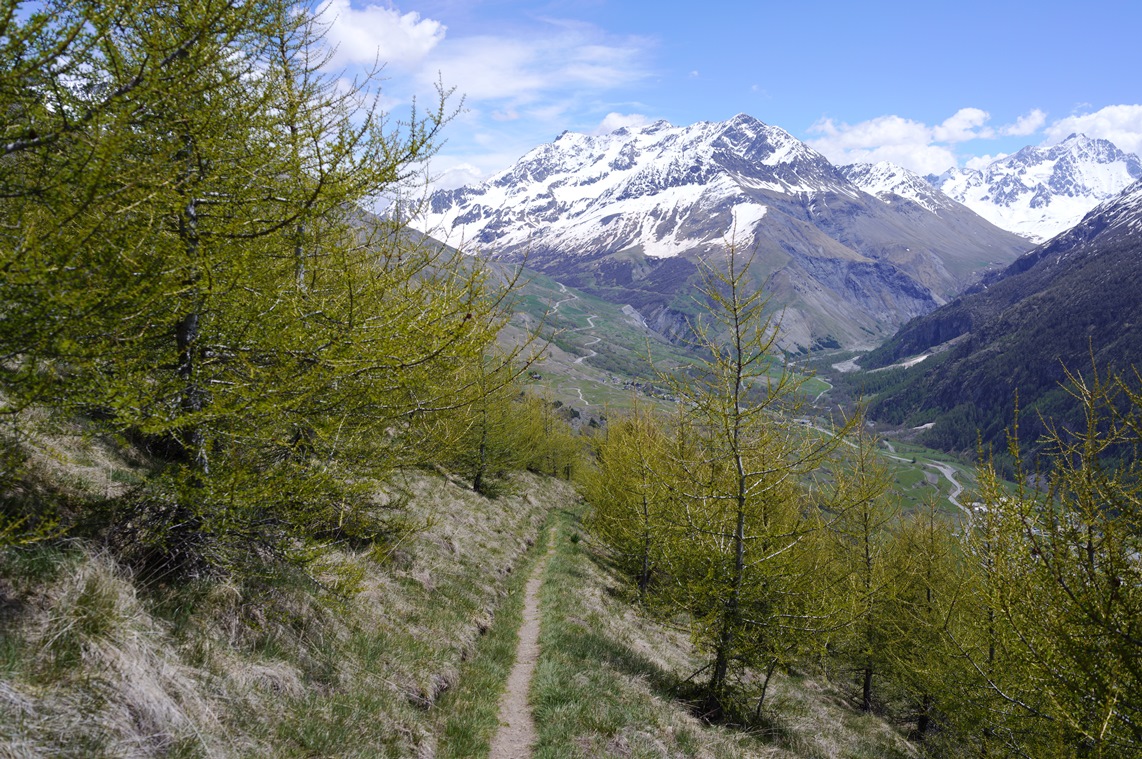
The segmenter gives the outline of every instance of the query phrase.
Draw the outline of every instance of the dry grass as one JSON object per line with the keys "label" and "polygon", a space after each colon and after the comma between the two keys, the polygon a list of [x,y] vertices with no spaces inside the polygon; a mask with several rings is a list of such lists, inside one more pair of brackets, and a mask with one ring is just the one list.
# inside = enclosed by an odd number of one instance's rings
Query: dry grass
{"label": "dry grass", "polygon": [[0,687],[0,752],[15,756],[78,755],[148,756],[177,754],[179,745],[192,744],[210,745],[209,737],[219,732],[202,674],[184,663],[170,644],[167,627],[144,609],[131,582],[108,557],[94,552],[70,562],[48,586],[23,600],[23,613],[8,618],[4,634],[12,637],[21,660]]}
{"label": "dry grass", "polygon": [[[406,493],[410,516],[430,526],[389,547],[383,557],[366,551],[337,553],[328,558],[327,580],[352,577],[360,592],[348,600],[337,600],[297,575],[253,584],[222,583],[172,588],[139,588],[110,557],[81,545],[0,550],[0,757],[81,756],[86,757],[433,756],[439,720],[432,707],[457,682],[462,665],[495,615],[508,582],[550,508],[568,505],[576,497],[566,484],[523,475],[518,495],[491,501],[436,476],[413,473],[389,485],[378,502]],[[67,472],[77,472],[64,456],[55,458]],[[105,464],[84,453],[97,473]]]}

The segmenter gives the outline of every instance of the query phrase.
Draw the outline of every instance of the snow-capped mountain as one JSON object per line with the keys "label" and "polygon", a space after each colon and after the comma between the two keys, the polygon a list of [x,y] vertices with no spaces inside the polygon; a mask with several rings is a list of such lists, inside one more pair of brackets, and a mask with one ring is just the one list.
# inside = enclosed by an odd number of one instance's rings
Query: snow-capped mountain
{"label": "snow-capped mountain", "polygon": [[481,184],[433,193],[418,228],[452,245],[500,256],[527,256],[528,265],[606,298],[636,307],[651,326],[668,333],[684,329],[684,317],[675,307],[698,278],[697,260],[723,253],[732,242],[735,251],[753,256],[753,265],[783,311],[784,346],[793,351],[820,345],[865,345],[887,335],[907,319],[935,308],[985,269],[1007,264],[1031,245],[947,200],[947,211],[897,196],[881,199],[863,191],[821,155],[783,130],[743,114],[729,120],[676,127],[663,121],[595,136],[568,132],[523,156],[515,165]]}
{"label": "snow-capped mountain", "polygon": [[1142,177],[1142,163],[1136,155],[1123,152],[1109,141],[1073,134],[1059,144],[1048,147],[1027,147],[1014,154],[994,161],[981,170],[953,169],[941,175],[927,177],[933,185],[996,225],[1040,243],[1073,226],[1099,203],[1115,196],[1134,181]]}
{"label": "snow-capped mountain", "polygon": [[[743,237],[767,211],[748,194],[748,190],[769,190],[785,194],[828,189],[854,193],[846,181],[825,158],[780,129],[741,115],[725,123],[702,122],[688,127],[674,127],[662,120],[640,129],[623,129],[597,136],[568,132],[523,156],[517,164],[481,185],[433,194],[425,225],[450,244],[510,250],[523,246],[560,248],[568,252],[595,250],[601,238],[608,250],[638,249],[655,259],[677,255],[698,243],[732,234],[736,225]],[[725,218],[711,227],[709,217],[712,213]]]}
{"label": "snow-capped mountain", "polygon": [[937,214],[958,210],[960,204],[938,189],[921,176],[890,162],[879,162],[874,164],[858,163],[838,167],[848,180],[865,192],[889,203],[895,202],[898,198],[916,203],[930,212]]}

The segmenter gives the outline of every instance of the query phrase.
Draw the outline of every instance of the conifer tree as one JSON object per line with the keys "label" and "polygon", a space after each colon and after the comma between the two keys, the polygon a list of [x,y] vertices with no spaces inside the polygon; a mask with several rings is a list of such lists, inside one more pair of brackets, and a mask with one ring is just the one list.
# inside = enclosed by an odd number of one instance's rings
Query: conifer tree
{"label": "conifer tree", "polygon": [[595,446],[595,467],[586,478],[586,496],[592,507],[589,526],[602,543],[609,549],[619,565],[635,581],[640,601],[646,601],[653,577],[659,570],[668,527],[669,496],[661,481],[665,466],[664,450],[666,431],[650,409],[636,403],[628,414],[612,419]]}
{"label": "conifer tree", "polygon": [[993,468],[984,469],[982,509],[1005,528],[1003,572],[995,578],[1002,591],[995,595],[996,626],[1002,629],[1016,663],[1017,678],[986,677],[993,698],[1010,704],[1028,727],[1004,733],[1019,749],[1045,755],[1131,756],[1142,749],[1142,634],[1142,580],[1138,451],[1142,394],[1123,378],[1103,378],[1094,369],[1088,378],[1070,374],[1069,390],[1085,412],[1084,426],[1070,430],[1047,422],[1044,474],[1034,477],[1021,466],[1017,435],[1013,433],[1010,447],[1019,479],[1014,493],[1003,489]]}
{"label": "conifer tree", "polygon": [[710,659],[704,693],[706,712],[713,717],[724,714],[732,699],[731,680],[750,666],[768,671],[792,657],[813,627],[813,585],[822,555],[811,548],[811,538],[822,528],[822,515],[813,495],[802,491],[800,479],[820,464],[849,429],[848,424],[833,434],[816,434],[791,421],[798,404],[797,390],[802,381],[776,355],[777,325],[766,316],[766,296],[751,284],[749,263],[730,245],[724,260],[704,266],[705,317],[693,324],[695,347],[708,357],[687,372],[659,376],[679,400],[680,423],[672,433],[677,439],[667,481],[683,538],[670,547],[669,571],[674,585],[675,603],[690,616],[694,641]]}
{"label": "conifer tree", "polygon": [[960,549],[947,518],[939,512],[934,502],[930,502],[901,520],[892,531],[889,559],[897,578],[894,591],[888,599],[891,645],[887,652],[890,675],[904,692],[914,712],[915,725],[910,735],[920,742],[929,741],[937,725],[942,723],[945,735],[952,731],[943,716],[957,707],[954,697],[964,676],[959,670],[960,657],[948,642],[949,633],[957,639],[963,637],[957,632],[962,613],[961,604],[965,580]]}
{"label": "conifer tree", "polygon": [[0,340],[3,404],[11,415],[33,401],[90,414],[106,429],[143,445],[154,460],[154,475],[109,515],[119,541],[164,566],[229,568],[248,561],[307,561],[313,545],[361,520],[368,507],[361,482],[397,461],[414,418],[447,405],[440,377],[484,352],[504,320],[502,290],[490,286],[486,270],[403,233],[398,220],[373,217],[367,209],[406,178],[431,149],[445,117],[444,107],[393,125],[363,89],[346,92],[322,67],[313,6],[291,2],[77,3],[58,0],[24,19],[9,12],[0,87],[5,112],[19,115],[6,128],[3,219]]}
{"label": "conifer tree", "polygon": [[858,424],[854,450],[842,450],[842,460],[833,467],[836,483],[832,497],[836,504],[837,516],[830,531],[834,544],[839,581],[834,591],[840,594],[844,628],[839,640],[845,656],[858,670],[861,686],[861,707],[865,712],[873,710],[873,678],[885,670],[892,637],[890,602],[896,587],[895,569],[888,554],[888,529],[899,515],[895,503],[887,494],[889,478],[886,464],[875,452],[875,443]]}

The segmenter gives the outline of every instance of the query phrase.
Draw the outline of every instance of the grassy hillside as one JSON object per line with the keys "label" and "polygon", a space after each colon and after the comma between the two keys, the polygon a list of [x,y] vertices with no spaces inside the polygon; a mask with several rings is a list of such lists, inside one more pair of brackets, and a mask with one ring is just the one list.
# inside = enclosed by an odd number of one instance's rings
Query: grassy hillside
{"label": "grassy hillside", "polygon": [[[108,553],[84,541],[51,542],[0,550],[0,755],[17,757],[62,756],[430,756],[449,727],[435,703],[455,689],[487,630],[507,614],[531,546],[549,510],[567,507],[576,497],[565,483],[523,474],[513,482],[517,493],[492,501],[437,475],[410,471],[374,488],[374,509],[401,500],[411,523],[420,526],[378,550],[344,548],[327,555],[316,584],[300,575],[246,580],[142,583]],[[133,467],[111,446],[64,434],[41,443],[33,462],[46,495],[98,499],[132,476]],[[449,714],[470,714],[452,699]],[[495,693],[481,697],[494,709]]]}
{"label": "grassy hillside", "polygon": [[[532,386],[589,416],[600,416],[605,408],[628,409],[634,398],[665,400],[665,388],[657,378],[655,369],[666,372],[681,370],[695,362],[695,354],[684,344],[667,340],[658,332],[646,326],[636,312],[561,283],[541,273],[526,269],[523,275],[513,322],[500,337],[504,343],[513,344],[524,338],[528,330],[543,325],[541,332],[549,341],[548,349],[534,366]],[[806,400],[816,399],[831,386],[827,383],[811,377],[800,389]],[[691,310],[698,311],[696,304],[690,304]]]}
{"label": "grassy hillside", "polygon": [[[583,507],[570,485],[526,473],[513,479],[513,494],[491,501],[439,474],[411,471],[374,488],[375,509],[400,501],[414,529],[379,550],[339,550],[327,556],[324,588],[299,575],[245,581],[143,582],[96,544],[74,540],[3,549],[0,556],[0,756],[207,756],[482,757],[498,724],[497,701],[513,658],[524,581],[545,543],[549,521],[557,550],[544,579],[542,657],[531,695],[541,732],[536,756],[684,756],[688,757],[829,756],[848,746],[854,756],[907,756],[907,746],[885,723],[847,707],[843,693],[822,680],[796,675],[776,686],[769,729],[744,731],[707,725],[690,714],[684,682],[695,662],[686,636],[640,617],[616,590],[620,582],[577,524]],[[66,426],[39,440],[30,467],[45,499],[96,499],[117,493],[138,476],[125,450]]]}
{"label": "grassy hillside", "polygon": [[544,593],[544,623],[539,670],[531,693],[541,734],[535,756],[546,759],[554,757],[901,757],[915,755],[915,751],[888,723],[854,708],[843,686],[800,671],[779,676],[762,718],[745,729],[708,725],[692,715],[688,679],[701,665],[684,633],[639,614],[625,594],[623,581],[579,526],[580,509],[562,510],[556,518],[556,554],[548,569]]}

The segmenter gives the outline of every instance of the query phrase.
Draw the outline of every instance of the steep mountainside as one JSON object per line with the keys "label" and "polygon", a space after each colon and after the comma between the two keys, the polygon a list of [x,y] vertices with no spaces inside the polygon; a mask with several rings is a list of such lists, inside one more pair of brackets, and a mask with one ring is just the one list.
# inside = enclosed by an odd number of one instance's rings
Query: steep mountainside
{"label": "steep mountainside", "polygon": [[1061,143],[1048,147],[1027,147],[1012,155],[996,160],[981,170],[953,169],[941,175],[927,177],[933,185],[996,225],[1041,243],[1070,228],[1099,203],[1113,197],[1134,181],[1142,177],[1142,163],[1136,155],[1125,153],[1107,140],[1089,138],[1083,135],[1071,135]]}
{"label": "steep mountainside", "polygon": [[741,114],[726,122],[674,127],[665,122],[594,137],[570,132],[524,156],[516,165],[482,184],[433,194],[421,228],[448,243],[508,257],[527,257],[528,265],[602,297],[637,308],[650,326],[666,334],[684,331],[699,259],[724,249],[731,238],[740,254],[753,254],[756,281],[764,283],[783,312],[784,348],[795,351],[824,345],[867,346],[887,336],[907,319],[930,311],[990,267],[1006,265],[1030,245],[959,208],[931,208],[907,198],[881,199],[865,192],[819,154],[780,129]]}
{"label": "steep mountainside", "polygon": [[975,444],[977,429],[983,431],[985,441],[1002,445],[1003,430],[1012,421],[1016,390],[1023,411],[1021,425],[1024,439],[1030,441],[1039,433],[1036,410],[1053,413],[1059,419],[1073,418],[1075,411],[1060,383],[1065,381],[1064,367],[1087,374],[1093,359],[1101,372],[1142,366],[1142,180],[1093,210],[1075,227],[1018,259],[1004,273],[990,278],[947,305],[906,325],[895,338],[859,361],[864,369],[892,364],[904,358],[940,351],[906,371],[896,372],[900,379],[872,402],[872,416],[897,423],[918,424],[934,421],[936,425],[926,433],[929,443],[950,449],[970,450]]}

